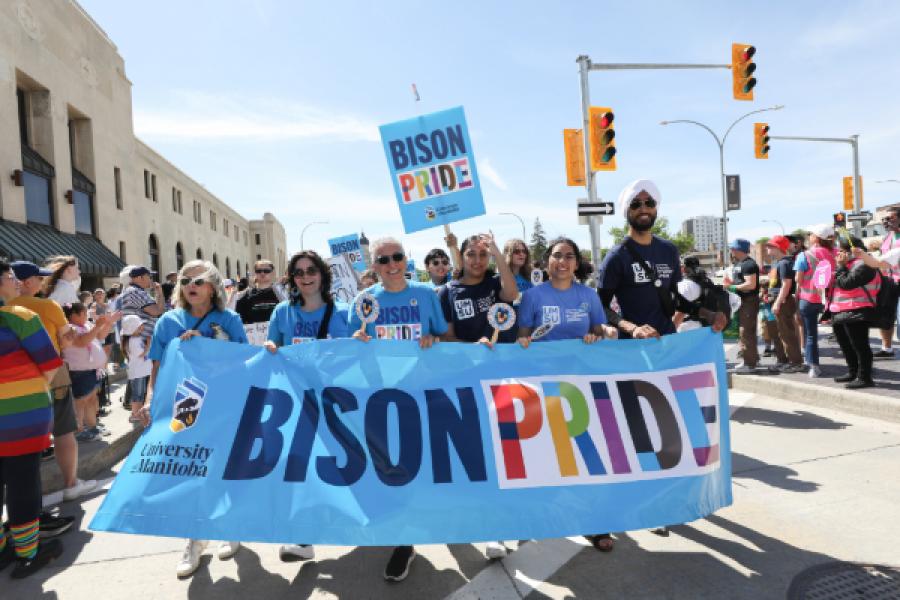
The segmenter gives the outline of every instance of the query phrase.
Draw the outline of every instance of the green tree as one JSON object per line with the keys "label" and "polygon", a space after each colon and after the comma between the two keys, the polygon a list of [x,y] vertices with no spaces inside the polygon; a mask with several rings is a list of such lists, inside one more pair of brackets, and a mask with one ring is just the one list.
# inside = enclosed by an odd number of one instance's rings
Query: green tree
{"label": "green tree", "polygon": [[[669,224],[666,217],[659,217],[656,221],[651,231],[653,235],[673,242],[676,246],[680,254],[685,254],[693,251],[695,243],[693,236],[682,232],[679,232],[674,235],[670,234],[668,228]],[[620,244],[625,238],[627,231],[625,227],[614,227],[608,230],[614,244]]]}
{"label": "green tree", "polygon": [[547,240],[545,232],[539,218],[536,218],[533,228],[530,245],[530,249],[532,260],[535,262],[539,262],[542,258],[547,248]]}

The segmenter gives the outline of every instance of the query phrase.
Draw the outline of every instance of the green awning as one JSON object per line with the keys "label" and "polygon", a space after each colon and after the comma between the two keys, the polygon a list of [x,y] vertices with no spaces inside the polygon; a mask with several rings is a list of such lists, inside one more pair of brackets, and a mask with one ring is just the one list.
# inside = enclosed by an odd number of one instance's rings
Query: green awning
{"label": "green awning", "polygon": [[41,265],[49,257],[59,255],[72,255],[78,257],[80,269],[85,275],[108,276],[117,276],[126,265],[118,256],[93,236],[84,234],[72,234],[61,232],[49,226],[31,223],[26,224],[0,219],[0,254],[10,261],[25,260]]}

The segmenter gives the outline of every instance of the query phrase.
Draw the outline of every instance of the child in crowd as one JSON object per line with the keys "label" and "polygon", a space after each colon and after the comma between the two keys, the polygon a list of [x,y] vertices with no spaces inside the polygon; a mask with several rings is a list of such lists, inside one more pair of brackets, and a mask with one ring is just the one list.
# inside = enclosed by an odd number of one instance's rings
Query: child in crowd
{"label": "child in crowd", "polygon": [[139,412],[145,403],[147,388],[152,368],[152,364],[148,357],[150,345],[148,341],[140,335],[142,328],[142,320],[136,315],[128,315],[122,321],[122,347],[127,363],[127,373],[129,382],[131,415],[128,420],[133,423],[141,423]]}

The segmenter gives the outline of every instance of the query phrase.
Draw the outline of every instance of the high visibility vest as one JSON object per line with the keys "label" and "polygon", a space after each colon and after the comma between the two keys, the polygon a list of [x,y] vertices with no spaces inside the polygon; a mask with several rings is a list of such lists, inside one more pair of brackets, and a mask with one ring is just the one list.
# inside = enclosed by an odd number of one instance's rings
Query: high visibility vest
{"label": "high visibility vest", "polygon": [[[881,287],[881,274],[877,272],[871,281],[863,286],[850,289],[843,289],[835,285],[831,301],[829,308],[832,313],[844,312],[848,311],[875,307],[876,298]],[[847,268],[851,269],[858,259],[852,259],[847,264]]]}
{"label": "high visibility vest", "polygon": [[[880,252],[882,257],[883,256],[893,249],[900,246],[900,239],[894,240],[894,233],[889,231],[886,235],[882,242]],[[900,283],[900,269],[890,269],[888,272],[895,282]]]}
{"label": "high visibility vest", "polygon": [[820,246],[813,246],[811,249],[804,252],[808,265],[807,271],[797,272],[797,294],[799,299],[818,304],[822,304],[822,290],[815,288],[813,284],[813,277],[817,264],[822,260],[829,260],[834,268],[835,260],[832,252],[825,248]]}

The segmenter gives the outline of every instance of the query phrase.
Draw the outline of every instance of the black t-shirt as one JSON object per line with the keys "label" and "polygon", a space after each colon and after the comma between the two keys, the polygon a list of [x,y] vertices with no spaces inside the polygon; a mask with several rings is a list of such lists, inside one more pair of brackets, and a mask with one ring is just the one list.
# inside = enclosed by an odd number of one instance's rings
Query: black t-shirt
{"label": "black t-shirt", "polygon": [[793,257],[785,256],[778,260],[775,266],[775,269],[777,273],[778,283],[772,290],[779,290],[783,285],[785,280],[791,280],[791,284],[788,293],[789,295],[793,294],[796,284],[796,275],[793,266]]}
{"label": "black t-shirt", "polygon": [[752,257],[748,256],[742,260],[734,264],[732,268],[732,280],[734,285],[739,285],[743,284],[748,276],[757,275],[756,284],[752,290],[744,292],[740,291],[737,292],[740,297],[746,297],[758,295],[759,285],[759,266]]}
{"label": "black t-shirt", "polygon": [[170,301],[175,284],[167,281],[161,284],[163,295],[166,302]]}
{"label": "black t-shirt", "polygon": [[[670,317],[664,313],[658,292],[653,285],[649,275],[644,272],[640,262],[635,261],[625,244],[619,244],[610,250],[600,267],[598,282],[598,291],[605,304],[614,296],[617,300],[622,312],[623,318],[637,325],[650,325],[662,335],[675,333],[676,329]],[[653,236],[650,245],[632,244],[638,254],[650,267],[655,269],[664,290],[674,290],[677,283],[682,279],[679,254],[676,247],[672,242]]]}
{"label": "black t-shirt", "polygon": [[235,309],[244,324],[248,324],[264,322],[268,322],[273,311],[279,301],[273,287],[264,289],[249,288],[245,294],[236,302]]}
{"label": "black t-shirt", "polygon": [[[501,283],[500,275],[492,277],[483,279],[481,283],[473,285],[463,285],[460,280],[453,280],[440,288],[438,292],[441,307],[445,320],[453,325],[455,337],[464,342],[476,342],[483,337],[491,338],[494,329],[488,324],[487,314],[493,304],[500,302]],[[510,329],[500,333],[498,340],[502,342],[515,342],[517,326]]]}

